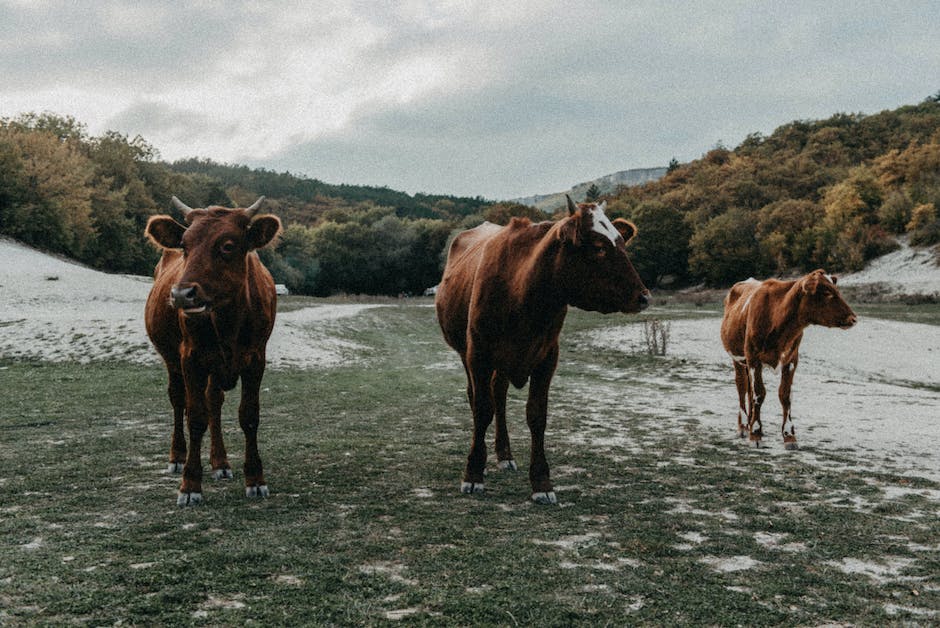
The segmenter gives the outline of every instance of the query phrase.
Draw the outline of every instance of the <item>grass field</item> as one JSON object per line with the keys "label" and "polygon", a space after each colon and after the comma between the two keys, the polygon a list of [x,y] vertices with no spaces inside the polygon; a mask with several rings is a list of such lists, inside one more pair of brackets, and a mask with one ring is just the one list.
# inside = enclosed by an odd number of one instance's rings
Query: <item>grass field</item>
{"label": "grass field", "polygon": [[[498,472],[491,458],[485,496],[458,493],[471,428],[462,368],[442,341],[429,306],[392,304],[363,312],[337,328],[343,338],[366,347],[341,367],[306,371],[269,371],[263,384],[260,448],[272,497],[248,502],[241,486],[242,437],[235,418],[237,390],[230,394],[222,418],[236,481],[206,482],[202,507],[176,507],[177,477],[165,472],[171,423],[163,368],[112,363],[73,364],[0,361],[0,624],[262,625],[415,623],[441,625],[707,625],[930,624],[940,621],[940,484],[924,479],[869,471],[837,453],[804,445],[816,458],[773,456],[734,439],[733,414],[724,433],[699,430],[696,416],[681,416],[667,430],[625,381],[619,401],[603,397],[593,407],[584,393],[610,384],[602,375],[608,367],[682,387],[673,358],[604,354],[576,342],[580,334],[613,322],[611,318],[572,311],[562,339],[562,357],[550,400],[547,450],[560,506],[547,508],[529,502],[524,392],[510,390],[509,423],[520,472]],[[937,323],[937,307],[921,309],[917,320]]]}

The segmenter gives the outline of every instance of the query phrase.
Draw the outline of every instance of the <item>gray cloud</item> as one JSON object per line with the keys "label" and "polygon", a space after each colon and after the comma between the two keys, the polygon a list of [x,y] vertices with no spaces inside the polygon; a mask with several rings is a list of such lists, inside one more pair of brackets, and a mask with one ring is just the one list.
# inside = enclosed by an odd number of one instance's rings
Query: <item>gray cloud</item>
{"label": "gray cloud", "polygon": [[64,2],[14,3],[0,1],[0,71],[7,81],[0,97],[0,116],[75,102],[74,114],[96,131],[106,128],[143,136],[169,158],[198,155],[303,173],[332,182],[367,183],[408,190],[503,197],[556,190],[612,171],[695,158],[721,140],[732,146],[753,131],[766,132],[793,119],[825,117],[839,111],[870,113],[921,100],[939,89],[940,57],[935,43],[940,7],[936,2],[776,3],[726,2],[532,2],[455,4],[418,2],[384,4],[337,0],[319,3],[315,11],[304,4],[205,4],[178,9],[161,2],[128,3],[116,0],[87,7]]}

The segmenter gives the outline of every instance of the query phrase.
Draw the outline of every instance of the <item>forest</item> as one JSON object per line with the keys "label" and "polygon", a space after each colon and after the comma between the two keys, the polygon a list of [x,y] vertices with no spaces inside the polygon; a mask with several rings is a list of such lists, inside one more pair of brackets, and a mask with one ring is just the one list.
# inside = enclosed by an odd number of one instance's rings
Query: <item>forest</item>
{"label": "forest", "polygon": [[[145,139],[112,132],[92,137],[83,122],[50,113],[29,113],[0,121],[0,234],[109,272],[151,274],[158,255],[142,236],[149,215],[170,212],[172,194],[192,206],[244,206],[265,194],[267,211],[281,217],[285,228],[277,246],[261,252],[277,281],[302,294],[418,294],[439,281],[448,239],[455,232],[487,220],[505,225],[514,215],[539,220],[557,218],[517,203],[441,195],[408,194],[381,187],[330,184],[308,177],[195,158],[167,163]],[[631,218],[640,228],[631,253],[641,275],[650,287],[673,287],[701,283],[720,286],[748,276],[786,276],[820,267],[836,272],[859,270],[870,258],[891,250],[903,235],[914,245],[938,245],[940,236],[940,92],[918,104],[870,115],[841,113],[824,120],[789,122],[765,136],[755,132],[733,149],[718,145],[690,163],[672,162],[664,179],[642,186],[623,188],[606,197],[609,215]]]}

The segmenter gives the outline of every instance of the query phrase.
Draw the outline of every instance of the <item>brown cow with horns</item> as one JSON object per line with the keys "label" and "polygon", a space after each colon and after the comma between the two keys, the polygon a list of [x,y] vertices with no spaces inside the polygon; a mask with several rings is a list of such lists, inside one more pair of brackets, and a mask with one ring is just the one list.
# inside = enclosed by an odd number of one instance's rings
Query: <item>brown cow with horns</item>
{"label": "brown cow with horns", "polygon": [[[214,479],[233,478],[223,441],[219,419],[225,391],[233,389],[240,377],[242,386],[238,418],[246,439],[244,469],[247,497],[265,497],[269,494],[257,448],[259,417],[259,390],[265,367],[265,349],[275,321],[276,301],[275,282],[254,251],[269,244],[281,230],[279,218],[269,215],[256,216],[264,196],[245,209],[230,209],[216,206],[194,210],[173,197],[173,203],[185,215],[186,227],[165,214],[150,217],[145,234],[163,253],[156,267],[154,283],[146,304],[145,321],[148,335],[165,362],[169,377],[168,392],[174,415],[169,471],[183,474],[177,502],[180,506],[198,504],[202,499],[201,441],[208,427],[211,440],[210,459]],[[184,409],[187,416],[190,441],[188,451],[183,430]]]}
{"label": "brown cow with horns", "polygon": [[567,198],[569,215],[558,222],[531,223],[528,219],[515,218],[504,228],[488,222],[458,235],[452,243],[436,300],[437,315],[446,341],[461,357],[468,379],[467,393],[473,416],[473,436],[461,487],[463,493],[483,492],[486,455],[485,434],[496,413],[495,445],[499,469],[515,469],[506,424],[506,396],[510,382],[519,389],[530,381],[526,417],[531,434],[530,477],[533,501],[544,504],[557,504],[544,451],[549,386],[557,364],[560,332],[569,305],[605,313],[639,311],[647,306],[649,294],[628,258],[626,246],[636,233],[635,225],[621,218],[611,222],[604,213],[605,204],[584,203],[577,206]]}
{"label": "brown cow with horns", "polygon": [[[790,413],[790,393],[804,329],[811,324],[848,329],[856,323],[857,318],[836,287],[837,278],[818,269],[795,281],[766,280],[762,282],[752,279],[735,284],[726,296],[721,331],[721,338],[725,349],[732,357],[739,400],[738,431],[741,438],[747,437],[758,447],[763,435],[760,410],[766,394],[762,376],[763,365],[782,369],[779,394],[783,414],[782,431],[785,449],[797,449],[795,430]],[[748,417],[746,426],[742,421],[742,417]]]}

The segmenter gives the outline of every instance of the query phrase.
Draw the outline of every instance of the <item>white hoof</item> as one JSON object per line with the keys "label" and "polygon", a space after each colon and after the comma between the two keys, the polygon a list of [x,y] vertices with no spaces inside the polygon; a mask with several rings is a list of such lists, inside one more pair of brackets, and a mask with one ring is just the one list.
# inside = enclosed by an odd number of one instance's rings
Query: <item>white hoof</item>
{"label": "white hoof", "polygon": [[179,462],[170,462],[167,468],[167,472],[171,474],[181,474],[183,470],[183,463]]}
{"label": "white hoof", "polygon": [[212,477],[214,480],[229,479],[233,479],[233,471],[229,468],[223,468],[221,469],[217,469],[213,471]]}
{"label": "white hoof", "polygon": [[554,492],[550,491],[551,492],[543,492],[533,493],[531,496],[532,501],[538,504],[543,505],[555,505],[558,503],[557,498]]}
{"label": "white hoof", "polygon": [[517,471],[518,469],[517,465],[515,461],[511,459],[507,460],[502,460],[497,463],[497,468],[502,471]]}
{"label": "white hoof", "polygon": [[177,505],[182,507],[199,505],[202,501],[202,497],[201,493],[185,493],[181,492],[178,494]]}
{"label": "white hoof", "polygon": [[267,498],[269,495],[269,490],[267,485],[261,485],[257,486],[252,486],[246,487],[245,492],[246,497],[251,498]]}
{"label": "white hoof", "polygon": [[485,489],[484,483],[462,482],[460,489],[462,493],[468,494],[479,493],[483,493]]}

